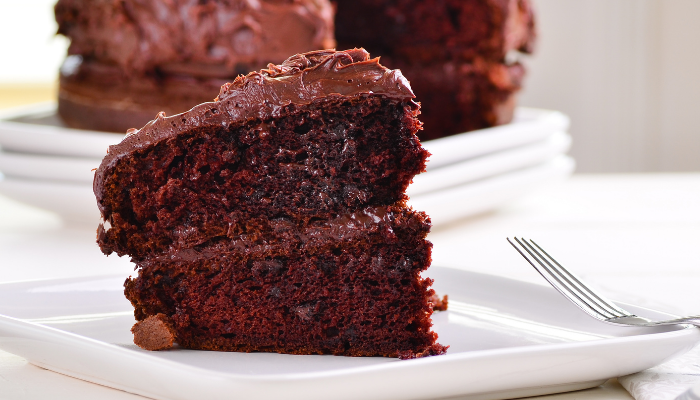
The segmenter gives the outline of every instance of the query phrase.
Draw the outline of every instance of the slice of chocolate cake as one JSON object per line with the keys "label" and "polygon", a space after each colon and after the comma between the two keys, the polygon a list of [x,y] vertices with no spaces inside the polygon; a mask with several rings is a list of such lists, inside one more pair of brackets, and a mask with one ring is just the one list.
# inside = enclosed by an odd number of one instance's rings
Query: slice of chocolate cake
{"label": "slice of chocolate cake", "polygon": [[142,321],[157,315],[163,326],[172,327],[176,342],[184,348],[232,351],[267,351],[300,354],[407,357],[443,354],[447,347],[437,344],[430,320],[434,299],[431,279],[419,275],[430,266],[429,217],[406,206],[405,189],[416,174],[424,170],[427,154],[416,136],[421,124],[411,88],[399,71],[385,69],[362,48],[348,51],[320,51],[296,55],[279,65],[241,77],[223,87],[216,102],[202,104],[183,114],[159,117],[111,148],[96,173],[94,188],[104,223],[98,227],[98,243],[105,254],[129,255],[138,267],[138,277],[126,280],[124,293],[134,306],[136,319]]}

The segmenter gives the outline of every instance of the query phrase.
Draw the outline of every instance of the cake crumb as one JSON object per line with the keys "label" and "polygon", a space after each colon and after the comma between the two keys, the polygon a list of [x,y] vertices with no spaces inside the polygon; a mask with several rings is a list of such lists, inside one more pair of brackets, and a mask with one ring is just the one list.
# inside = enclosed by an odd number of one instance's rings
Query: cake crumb
{"label": "cake crumb", "polygon": [[433,311],[446,311],[448,308],[448,295],[444,295],[442,299],[436,294],[433,294],[429,300],[430,304],[431,302],[433,306]]}
{"label": "cake crumb", "polygon": [[163,350],[172,348],[176,338],[175,331],[172,322],[169,317],[164,314],[160,313],[153,316],[150,316],[144,320],[136,322],[130,331],[134,334],[134,343],[141,348],[151,351]]}
{"label": "cake crumb", "polygon": [[415,352],[411,350],[399,351],[397,355],[400,360],[405,360],[421,358],[446,354],[447,350],[450,346],[445,346],[435,343],[429,347],[421,352]]}

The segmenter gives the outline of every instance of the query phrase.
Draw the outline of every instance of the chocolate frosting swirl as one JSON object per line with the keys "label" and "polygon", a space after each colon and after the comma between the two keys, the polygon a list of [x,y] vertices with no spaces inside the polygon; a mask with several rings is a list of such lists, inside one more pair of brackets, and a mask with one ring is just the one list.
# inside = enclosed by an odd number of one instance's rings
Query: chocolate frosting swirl
{"label": "chocolate frosting swirl", "polygon": [[410,101],[415,97],[408,82],[398,70],[390,70],[379,64],[379,58],[370,59],[369,53],[362,48],[344,51],[324,50],[294,55],[280,65],[269,65],[267,69],[250,73],[222,86],[219,96],[214,102],[200,104],[187,112],[168,117],[161,111],[155,119],[139,130],[130,130],[121,143],[110,147],[107,155],[96,172],[93,187],[103,218],[108,218],[101,203],[105,181],[111,170],[120,159],[136,151],[144,150],[160,142],[199,127],[227,127],[253,119],[266,120],[280,115],[284,108],[292,104],[306,105],[317,99],[332,96],[351,97],[366,94],[376,94],[402,101]]}
{"label": "chocolate frosting swirl", "polygon": [[280,62],[291,54],[317,49],[331,48],[335,46],[333,35],[333,8],[328,0],[72,0],[59,0],[55,7],[55,15],[59,26],[58,33],[71,39],[68,55],[80,55],[86,59],[119,66],[127,73],[137,73],[157,69],[167,73],[222,77],[235,76],[241,65],[261,66],[269,62]]}

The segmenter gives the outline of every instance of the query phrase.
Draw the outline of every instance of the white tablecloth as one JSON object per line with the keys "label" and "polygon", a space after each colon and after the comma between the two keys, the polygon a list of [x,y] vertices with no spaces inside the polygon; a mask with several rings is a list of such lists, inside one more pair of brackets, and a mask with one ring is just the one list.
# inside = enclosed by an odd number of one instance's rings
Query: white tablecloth
{"label": "white tablecloth", "polygon": [[[429,238],[434,242],[433,263],[546,284],[505,241],[506,237],[515,235],[535,238],[559,260],[615,299],[684,315],[700,312],[700,298],[697,291],[700,279],[700,178],[699,174],[576,175],[568,181],[517,200],[496,212],[460,221],[434,229]],[[95,226],[65,226],[54,216],[0,197],[0,282],[119,273],[129,274],[133,269],[127,260],[102,255],[94,242]],[[0,399],[136,399],[141,397],[66,377],[28,364],[19,357],[0,351]],[[601,387],[580,392],[541,397],[552,400],[630,399],[629,394],[613,379]]]}
{"label": "white tablecloth", "polygon": [[[696,386],[700,390],[700,353],[700,345],[691,351],[656,367],[627,376],[619,378],[619,382],[631,393],[636,400],[675,400],[692,386]],[[695,400],[690,397],[683,400]]]}

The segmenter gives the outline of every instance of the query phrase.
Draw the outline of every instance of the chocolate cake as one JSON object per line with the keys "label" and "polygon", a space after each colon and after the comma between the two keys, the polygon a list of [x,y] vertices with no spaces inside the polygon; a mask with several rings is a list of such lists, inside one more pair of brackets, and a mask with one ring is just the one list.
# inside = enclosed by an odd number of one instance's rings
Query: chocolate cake
{"label": "chocolate cake", "polygon": [[245,0],[166,1],[112,0],[59,0],[54,8],[59,32],[71,40],[68,56],[60,72],[58,104],[61,117],[71,127],[119,132],[145,125],[157,112],[164,111],[169,114],[184,112],[199,103],[213,101],[221,85],[232,80],[238,75],[265,67],[269,63],[279,63],[295,53],[334,47],[333,30],[333,9],[328,0],[262,0],[253,2]]}
{"label": "chocolate cake", "polygon": [[525,69],[517,60],[517,54],[532,52],[536,36],[532,8],[529,0],[334,0],[337,6],[336,23],[336,37],[340,47],[363,46],[375,55],[381,56],[382,63],[388,67],[400,69],[413,86],[417,100],[421,102],[424,129],[419,135],[422,140],[426,140],[510,122],[516,102],[515,98],[521,87]]}
{"label": "chocolate cake", "polygon": [[382,57],[382,61],[401,70],[405,76],[414,78],[411,82],[413,89],[421,103],[421,120],[428,129],[419,133],[421,140],[435,139],[450,134],[465,132],[508,123],[512,120],[515,106],[517,93],[521,87],[525,72],[524,66],[519,63],[510,64],[487,62],[480,58],[468,63],[452,62],[425,65],[396,62],[388,57]]}
{"label": "chocolate cake", "polygon": [[160,344],[171,326],[178,345],[193,349],[411,358],[445,353],[446,347],[435,343],[437,336],[431,329],[432,306],[444,307],[430,287],[432,280],[419,275],[430,266],[431,243],[425,239],[431,224],[428,216],[407,206],[405,190],[414,176],[424,170],[428,154],[417,139],[419,107],[408,83],[400,71],[384,68],[363,49],[344,51],[317,51],[293,56],[281,64],[243,76],[224,86],[215,102],[201,104],[185,113],[168,117],[163,114],[110,149],[95,175],[94,190],[104,222],[98,227],[98,242],[103,252],[130,256],[138,269],[138,276],[125,281],[125,294],[134,306],[136,320],[157,322],[159,338],[145,340]]}

